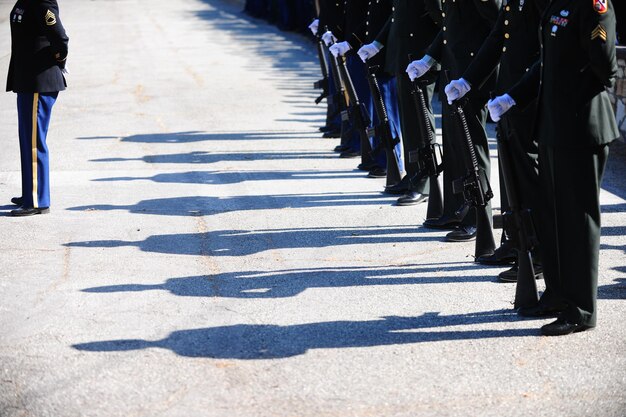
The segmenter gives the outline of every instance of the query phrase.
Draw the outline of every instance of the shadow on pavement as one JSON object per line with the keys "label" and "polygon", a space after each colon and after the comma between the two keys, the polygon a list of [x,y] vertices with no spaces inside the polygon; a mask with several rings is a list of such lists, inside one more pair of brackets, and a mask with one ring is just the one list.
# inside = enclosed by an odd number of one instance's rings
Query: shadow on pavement
{"label": "shadow on pavement", "polygon": [[[626,278],[619,278],[614,280],[615,282],[614,284],[604,285],[598,287],[598,299],[619,300],[626,300]],[[626,267],[620,267],[615,269],[621,272],[626,272]]]}
{"label": "shadow on pavement", "polygon": [[207,141],[238,141],[243,140],[247,141],[256,140],[293,140],[302,139],[303,135],[311,135],[311,131],[300,132],[288,131],[260,131],[238,132],[213,132],[211,133],[199,131],[187,131],[183,132],[143,134],[132,135],[120,138],[111,136],[101,136],[79,137],[76,139],[83,140],[105,140],[118,139],[122,142],[141,143],[171,143],[175,144],[186,143],[191,143]]}
{"label": "shadow on pavement", "polygon": [[[184,297],[216,297],[253,299],[258,298],[281,298],[295,296],[311,288],[331,288],[398,285],[433,284],[465,283],[474,282],[495,282],[494,276],[474,275],[443,276],[440,274],[454,271],[465,272],[472,269],[483,269],[484,267],[467,262],[465,263],[406,265],[380,268],[364,267],[311,268],[276,271],[255,271],[226,273],[209,276],[197,276],[168,279],[165,283],[152,285],[138,284],[126,284],[97,287],[84,289],[84,292],[95,293],[139,292],[148,291],[167,291],[174,295]],[[407,276],[415,274],[431,274],[423,277]]]}
{"label": "shadow on pavement", "polygon": [[135,339],[123,339],[76,344],[71,346],[77,350],[96,352],[121,352],[152,348],[160,348],[170,350],[180,356],[246,360],[286,358],[301,355],[312,349],[351,348],[413,344],[428,342],[472,340],[494,338],[505,338],[534,336],[538,334],[537,329],[508,329],[464,330],[456,329],[448,330],[444,328],[517,321],[517,315],[511,310],[497,310],[491,311],[447,316],[443,316],[436,312],[427,313],[417,317],[402,317],[394,316],[368,321],[336,321],[284,326],[274,325],[237,325],[174,331],[165,339],[154,341]]}
{"label": "shadow on pavement", "polygon": [[406,227],[388,227],[342,228],[307,228],[250,231],[240,230],[226,230],[197,233],[162,235],[151,236],[142,241],[106,240],[65,243],[65,247],[109,248],[126,247],[136,247],[145,252],[187,255],[235,256],[244,256],[270,250],[292,248],[318,248],[342,245],[358,245],[408,242],[418,244],[422,241],[439,241],[441,237],[432,235],[420,236],[424,232],[419,229]]}
{"label": "shadow on pavement", "polygon": [[105,211],[122,210],[138,214],[150,214],[172,216],[200,216],[235,211],[296,208],[335,207],[374,205],[387,205],[392,197],[386,197],[378,193],[358,193],[342,194],[320,193],[318,194],[253,195],[221,197],[203,196],[191,196],[144,200],[132,205],[90,205],[67,208],[72,211]]}

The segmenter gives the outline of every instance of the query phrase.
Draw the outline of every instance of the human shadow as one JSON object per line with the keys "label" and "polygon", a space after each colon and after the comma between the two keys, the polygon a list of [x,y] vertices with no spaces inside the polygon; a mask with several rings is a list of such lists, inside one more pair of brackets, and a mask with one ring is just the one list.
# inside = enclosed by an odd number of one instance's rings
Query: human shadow
{"label": "human shadow", "polygon": [[310,137],[312,131],[260,131],[222,132],[184,131],[183,132],[163,133],[141,134],[131,135],[121,138],[110,136],[100,136],[78,137],[79,140],[107,140],[118,139],[122,142],[141,143],[170,143],[174,144],[187,143],[191,143],[207,141],[242,141],[265,140],[296,140],[305,137]]}
{"label": "human shadow", "polygon": [[[213,297],[257,299],[293,297],[311,288],[335,288],[377,286],[487,282],[495,281],[491,276],[465,274],[469,270],[485,269],[481,266],[470,262],[458,263],[440,263],[373,268],[369,267],[306,268],[275,271],[247,271],[168,279],[162,284],[125,284],[86,288],[81,291],[92,293],[140,292],[149,291],[166,291],[174,295],[184,297]],[[456,271],[461,274],[452,276],[442,274]],[[413,276],[417,274],[428,274],[428,276]]]}
{"label": "human shadow", "polygon": [[312,194],[255,195],[219,197],[213,196],[190,196],[144,200],[135,204],[123,205],[98,204],[73,207],[66,209],[72,211],[115,211],[120,210],[138,214],[147,214],[173,216],[199,216],[234,211],[243,211],[294,208],[336,207],[375,205],[385,204],[394,198],[375,193],[352,193],[348,194],[314,193]]}
{"label": "human shadow", "polygon": [[[538,335],[537,329],[521,328],[483,328],[493,323],[512,322],[519,320],[513,310],[495,310],[491,311],[454,315],[442,315],[437,312],[431,312],[415,317],[390,316],[368,321],[335,321],[282,326],[245,324],[174,331],[167,337],[161,340],[123,339],[73,344],[73,348],[81,351],[98,352],[122,352],[154,348],[167,349],[182,357],[249,360],[262,360],[295,357],[313,349],[340,349],[413,344],[434,342],[523,337]],[[474,326],[484,327],[480,329],[444,329],[448,327]]]}
{"label": "human shadow", "polygon": [[141,161],[152,164],[209,164],[227,161],[248,161],[271,160],[290,160],[317,159],[336,156],[335,152],[327,151],[280,151],[272,152],[248,150],[250,151],[234,151],[230,152],[214,151],[194,151],[186,153],[148,155],[137,158],[131,158],[119,157],[92,159],[90,162],[116,162]]}
{"label": "human shadow", "polygon": [[[626,278],[616,278],[613,284],[600,286],[598,288],[598,299],[615,300],[622,300],[626,299]],[[626,272],[626,267],[619,268],[614,268],[617,270],[622,272]]]}
{"label": "human shadow", "polygon": [[291,180],[314,179],[318,180],[327,179],[344,179],[355,178],[364,176],[362,171],[314,171],[310,170],[292,171],[278,171],[193,171],[177,173],[163,173],[148,177],[114,177],[94,179],[93,181],[100,182],[137,181],[150,181],[158,183],[206,184],[231,184],[249,181]]}
{"label": "human shadow", "polygon": [[356,245],[366,250],[362,245],[411,242],[417,244],[422,241],[439,241],[440,237],[422,229],[401,226],[375,227],[357,228],[309,228],[262,230],[249,231],[243,230],[222,230],[200,233],[188,233],[150,236],[141,241],[107,240],[95,240],[65,243],[65,247],[105,248],[136,247],[145,252],[187,255],[235,256],[244,256],[270,250],[301,248],[319,248],[342,245]]}

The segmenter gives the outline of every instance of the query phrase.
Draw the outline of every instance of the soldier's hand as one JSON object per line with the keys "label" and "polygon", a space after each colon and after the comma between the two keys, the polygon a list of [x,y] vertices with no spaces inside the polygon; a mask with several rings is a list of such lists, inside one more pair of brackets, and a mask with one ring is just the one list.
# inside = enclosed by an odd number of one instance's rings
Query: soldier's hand
{"label": "soldier's hand", "polygon": [[310,29],[314,36],[317,35],[319,27],[319,19],[315,19],[308,27]]}
{"label": "soldier's hand", "polygon": [[340,56],[344,56],[350,49],[352,49],[349,43],[345,41],[339,43],[337,43],[333,45],[329,48],[330,52],[336,57]]}
{"label": "soldier's hand", "polygon": [[419,78],[429,71],[435,61],[430,57],[426,56],[421,59],[412,62],[407,66],[406,71],[411,81],[413,81],[418,78]]}
{"label": "soldier's hand", "polygon": [[365,62],[380,52],[380,48],[375,45],[374,43],[370,43],[363,46],[359,49],[357,53],[363,62]]}
{"label": "soldier's hand", "polygon": [[505,94],[488,101],[488,109],[491,117],[493,121],[498,122],[503,115],[512,107],[517,104],[509,94]]}
{"label": "soldier's hand", "polygon": [[328,46],[332,43],[336,42],[337,38],[335,37],[331,31],[326,31],[322,36],[322,41]]}
{"label": "soldier's hand", "polygon": [[465,96],[471,89],[470,84],[462,78],[461,79],[452,81],[445,87],[444,91],[447,97],[448,104],[452,104],[452,102],[461,98]]}

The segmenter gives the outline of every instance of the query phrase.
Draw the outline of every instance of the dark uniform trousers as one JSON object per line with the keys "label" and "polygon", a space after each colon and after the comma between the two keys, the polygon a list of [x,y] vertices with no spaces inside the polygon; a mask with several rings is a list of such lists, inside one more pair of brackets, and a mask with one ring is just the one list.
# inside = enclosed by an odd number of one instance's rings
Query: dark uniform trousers
{"label": "dark uniform trousers", "polygon": [[576,0],[553,0],[543,14],[541,30],[542,58],[509,93],[520,108],[539,96],[536,122],[539,145],[539,177],[542,191],[541,220],[539,229],[546,290],[542,296],[542,301],[549,304],[564,303],[566,308],[562,317],[570,322],[595,327],[600,231],[600,208],[599,195],[601,182],[608,155],[608,144],[620,136],[606,88],[614,84],[617,72],[615,45],[615,17],[611,0],[583,2]]}
{"label": "dark uniform trousers", "polygon": [[18,120],[22,181],[22,195],[24,207],[45,208],[50,206],[49,157],[46,139],[53,106],[59,93],[17,93]]}
{"label": "dark uniform trousers", "polygon": [[[402,159],[402,134],[401,123],[402,119],[400,115],[398,100],[398,95],[396,81],[396,77],[391,76],[383,73],[377,76],[379,87],[381,91],[381,95],[386,108],[390,127],[393,138],[401,140],[394,148],[394,155],[401,173],[404,169],[404,165]],[[386,153],[380,147],[380,151],[374,155],[374,159],[378,166],[387,169]],[[373,126],[379,125],[380,121],[374,107],[373,97],[371,95],[369,103],[368,110],[372,116]],[[380,146],[380,138],[374,137],[372,143],[373,150]]]}
{"label": "dark uniform trousers", "polygon": [[[440,84],[445,86],[447,82],[461,77],[493,27],[498,15],[500,0],[488,0],[460,1],[442,0],[444,17],[441,30],[426,53],[441,63],[443,70],[449,71],[449,80],[443,74]],[[448,217],[455,217],[455,212],[465,203],[462,195],[453,193],[452,182],[467,173],[469,153],[465,136],[442,90],[441,94],[444,161],[444,205],[443,216]],[[468,93],[464,110],[472,142],[475,149],[479,167],[489,179],[490,169],[489,149],[485,127],[487,113],[486,106],[488,95],[495,85],[496,74],[495,73],[481,86],[477,86]],[[466,225],[476,225],[475,209],[471,209],[461,222]],[[491,219],[490,203],[486,209]]]}
{"label": "dark uniform trousers", "polygon": [[[375,39],[386,47],[381,53],[385,53],[385,72],[395,75],[398,97],[398,103],[402,141],[404,168],[408,177],[412,177],[418,172],[418,163],[409,161],[409,153],[425,146],[427,138],[422,138],[417,116],[418,109],[416,109],[411,92],[412,87],[405,71],[409,61],[409,54],[420,58],[435,37],[439,30],[438,24],[441,20],[441,0],[393,0],[391,16]],[[425,96],[433,127],[435,126],[431,105],[432,96],[434,91],[434,85],[430,85],[425,92]],[[414,191],[425,194],[429,194],[429,183],[427,178],[412,187]]]}

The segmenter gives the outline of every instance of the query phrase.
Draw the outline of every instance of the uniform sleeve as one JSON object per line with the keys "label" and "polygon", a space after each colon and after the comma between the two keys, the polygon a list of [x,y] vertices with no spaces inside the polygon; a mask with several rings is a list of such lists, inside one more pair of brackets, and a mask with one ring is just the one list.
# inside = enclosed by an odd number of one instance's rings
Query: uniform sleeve
{"label": "uniform sleeve", "polygon": [[438,62],[441,62],[443,50],[443,32],[441,29],[427,50],[426,55],[428,55],[434,59]]}
{"label": "uniform sleeve", "polygon": [[441,0],[424,0],[425,4],[425,8],[427,12],[433,21],[439,26],[442,24],[443,20],[442,9],[442,5]]}
{"label": "uniform sleeve", "polygon": [[499,11],[501,6],[501,0],[474,0],[474,3],[479,14],[493,26],[497,20]]}
{"label": "uniform sleeve", "polygon": [[513,99],[518,107],[521,109],[526,108],[534,99],[538,97],[539,93],[541,74],[541,63],[538,59],[528,72],[526,72],[521,80],[516,85],[512,87],[508,93]]}
{"label": "uniform sleeve", "polygon": [[352,33],[347,34],[346,40],[350,45],[353,49],[357,50],[364,44],[365,38],[365,34],[367,26],[366,20],[362,21]]}
{"label": "uniform sleeve", "polygon": [[495,25],[489,35],[484,42],[476,56],[464,73],[463,78],[471,84],[475,88],[480,87],[491,75],[498,65],[502,54],[502,49],[504,41],[504,28],[505,12],[501,10]]}
{"label": "uniform sleeve", "polygon": [[376,41],[382,44],[383,45],[387,45],[391,22],[391,15],[379,33],[376,37]]}
{"label": "uniform sleeve", "polygon": [[616,40],[616,18],[611,0],[597,0],[593,1],[589,0],[589,6],[583,8],[583,12],[581,16],[580,40],[583,50],[587,55],[589,59],[589,66],[595,75],[606,87],[610,87],[614,84],[617,74],[617,69],[616,50],[615,46]]}
{"label": "uniform sleeve", "polygon": [[47,38],[50,43],[53,57],[58,63],[62,63],[66,60],[68,53],[68,47],[69,39],[59,17],[58,5],[56,0],[46,0],[41,2],[38,9],[38,15],[39,23],[43,33]]}

